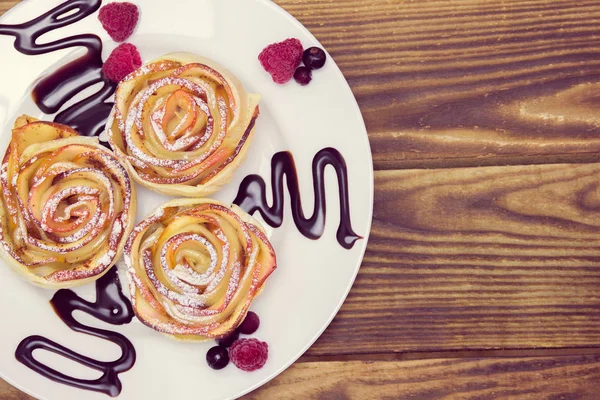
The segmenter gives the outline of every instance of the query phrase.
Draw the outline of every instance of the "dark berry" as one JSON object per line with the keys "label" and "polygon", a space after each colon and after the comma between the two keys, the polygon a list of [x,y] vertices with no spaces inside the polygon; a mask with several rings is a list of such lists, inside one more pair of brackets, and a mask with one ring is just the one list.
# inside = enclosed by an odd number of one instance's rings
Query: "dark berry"
{"label": "dark berry", "polygon": [[326,59],[326,55],[324,51],[320,48],[316,47],[310,47],[303,52],[303,57],[302,59],[305,66],[310,68],[317,69],[321,68],[325,63]]}
{"label": "dark berry", "polygon": [[239,337],[239,331],[235,331],[230,334],[220,339],[215,340],[219,346],[226,347],[230,347],[232,343],[238,339]]}
{"label": "dark berry", "polygon": [[207,362],[210,367],[216,370],[222,369],[228,365],[230,359],[229,357],[228,350],[224,347],[219,346],[215,346],[208,350],[206,357]]}
{"label": "dark berry", "polygon": [[303,86],[307,85],[311,81],[312,77],[312,72],[311,68],[303,66],[297,68],[294,74],[294,78],[296,82]]}
{"label": "dark berry", "polygon": [[260,320],[257,314],[251,311],[249,311],[246,316],[244,320],[239,327],[238,330],[240,333],[249,335],[257,331],[260,325]]}

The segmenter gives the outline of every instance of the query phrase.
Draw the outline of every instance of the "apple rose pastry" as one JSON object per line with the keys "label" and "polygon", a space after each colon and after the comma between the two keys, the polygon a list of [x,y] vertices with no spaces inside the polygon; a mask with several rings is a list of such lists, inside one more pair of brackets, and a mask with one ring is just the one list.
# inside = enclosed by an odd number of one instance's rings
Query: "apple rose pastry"
{"label": "apple rose pastry", "polygon": [[12,138],[2,162],[0,177],[2,188],[2,198],[0,210],[0,252],[4,260],[17,272],[31,282],[43,287],[54,288],[75,286],[98,278],[110,269],[120,257],[127,237],[134,224],[136,206],[133,186],[127,171],[110,151],[100,145],[97,138],[83,137],[69,127],[55,123],[38,121],[23,115],[16,120],[12,133]]}
{"label": "apple rose pastry", "polygon": [[124,159],[136,181],[149,188],[164,194],[200,197],[216,192],[221,186],[229,181],[235,169],[241,164],[249,147],[258,113],[259,95],[246,93],[239,81],[227,71],[212,61],[189,53],[171,53],[143,66],[120,82],[117,88],[115,106],[106,127],[109,141],[115,153]]}
{"label": "apple rose pastry", "polygon": [[275,253],[258,222],[236,206],[228,207],[214,200],[202,199],[177,199],[166,203],[135,227],[125,247],[125,261],[127,265],[133,307],[139,320],[151,328],[177,339],[197,341],[223,337],[233,332],[243,321],[254,298],[262,289],[266,279],[276,267]]}

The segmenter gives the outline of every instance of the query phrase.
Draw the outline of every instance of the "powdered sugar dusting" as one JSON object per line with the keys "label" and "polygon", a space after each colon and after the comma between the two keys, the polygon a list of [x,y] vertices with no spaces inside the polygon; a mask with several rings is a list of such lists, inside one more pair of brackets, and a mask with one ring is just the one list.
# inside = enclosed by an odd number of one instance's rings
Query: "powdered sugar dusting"
{"label": "powdered sugar dusting", "polygon": [[[145,65],[126,78],[117,89],[117,109],[123,112],[125,119],[117,114],[117,125],[123,141],[123,146],[119,150],[126,154],[127,160],[137,171],[141,179],[150,183],[196,185],[203,175],[210,181],[225,161],[228,165],[238,154],[239,142],[247,140],[245,135],[228,141],[225,140],[230,131],[240,131],[236,125],[239,120],[249,124],[250,119],[240,115],[230,83],[217,71],[203,64],[193,63],[182,65],[169,61]],[[171,138],[162,121],[165,114],[164,105],[169,97],[178,90],[185,90],[206,116],[206,124],[200,127],[190,126],[185,128],[185,132],[179,132],[192,116],[183,115],[174,131],[178,132],[176,138]],[[155,73],[172,68],[170,75],[162,76]],[[164,91],[159,90],[169,86],[174,86]],[[192,107],[188,112],[197,113]],[[149,139],[153,145],[146,144]],[[244,89],[236,86],[239,91]],[[218,126],[214,125],[217,118]]]}
{"label": "powdered sugar dusting", "polygon": [[[193,206],[180,207],[176,214],[170,213],[163,219],[154,215],[138,225],[141,229],[135,231],[126,250],[126,259],[136,284],[136,290],[141,290],[148,304],[155,304],[169,316],[169,321],[158,321],[150,315],[139,315],[143,322],[162,332],[174,334],[186,334],[210,337],[214,329],[222,329],[222,323],[233,324],[230,329],[235,329],[241,321],[230,321],[231,315],[241,308],[247,309],[258,288],[261,265],[256,260],[263,243],[253,238],[254,234],[238,216],[227,208],[217,204],[204,203]],[[177,229],[167,238],[161,237],[160,242],[149,240],[146,232],[156,232],[154,225],[161,228],[161,236],[170,231],[165,221],[178,221],[177,215],[193,217],[195,221]],[[194,263],[195,252],[185,253],[185,260],[176,254],[183,249],[206,252],[210,258],[210,264],[200,274],[187,263]],[[197,232],[202,231],[193,227],[197,222],[209,230],[211,239]],[[238,234],[227,236],[231,229],[243,233],[245,243],[240,243]],[[160,265],[153,265],[156,251],[159,255],[158,260]],[[135,250],[141,241],[148,247]],[[203,257],[196,262],[208,262]],[[175,287],[179,290],[172,290],[167,287]],[[222,230],[227,224],[231,227]],[[137,253],[128,254],[129,250]]]}
{"label": "powdered sugar dusting", "polygon": [[[33,154],[21,165],[16,165],[10,177],[5,163],[0,173],[0,179],[13,181],[19,185],[29,185],[27,195],[23,199],[12,185],[3,185],[3,199],[6,204],[17,204],[10,214],[17,225],[14,229],[2,223],[2,229],[10,231],[8,236],[2,235],[4,247],[12,250],[8,252],[23,268],[44,265],[49,272],[41,278],[54,282],[66,282],[90,277],[101,273],[114,264],[119,244],[113,240],[113,232],[123,230],[121,222],[116,220],[117,211],[121,215],[130,213],[131,182],[125,170],[111,154],[98,145],[71,144],[67,143],[55,147],[47,146]],[[114,192],[122,187],[127,188],[117,202]],[[108,237],[107,245],[99,245],[100,241]],[[31,176],[31,166],[35,166],[35,174]],[[60,128],[60,124],[52,124],[53,129]]]}

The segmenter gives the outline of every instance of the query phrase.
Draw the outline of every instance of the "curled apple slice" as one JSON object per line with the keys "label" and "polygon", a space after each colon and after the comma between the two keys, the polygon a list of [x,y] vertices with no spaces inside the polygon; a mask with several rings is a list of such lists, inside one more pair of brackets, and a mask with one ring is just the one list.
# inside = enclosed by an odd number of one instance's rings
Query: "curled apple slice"
{"label": "curled apple slice", "polygon": [[100,277],[117,261],[121,254],[128,234],[133,226],[136,206],[134,188],[126,169],[122,166],[113,154],[100,145],[97,138],[81,137],[71,128],[59,124],[39,121],[27,116],[21,116],[15,123],[12,139],[5,154],[0,171],[0,183],[2,187],[2,198],[0,210],[0,254],[14,270],[34,284],[50,288],[68,287],[82,284]]}
{"label": "curled apple slice", "polygon": [[127,265],[133,307],[140,321],[151,328],[177,339],[197,341],[223,337],[234,331],[242,322],[254,298],[262,289],[266,280],[276,267],[275,253],[258,222],[236,206],[228,207],[214,200],[202,199],[180,199],[170,201],[162,206],[135,227],[125,247],[125,260]]}
{"label": "curled apple slice", "polygon": [[247,93],[237,79],[223,68],[212,61],[189,53],[170,53],[144,66],[120,82],[115,94],[116,98],[111,120],[107,125],[107,133],[112,148],[126,163],[136,181],[151,189],[165,194],[198,197],[216,192],[221,186],[229,181],[235,169],[243,162],[253,135],[255,122],[259,114],[259,95]]}

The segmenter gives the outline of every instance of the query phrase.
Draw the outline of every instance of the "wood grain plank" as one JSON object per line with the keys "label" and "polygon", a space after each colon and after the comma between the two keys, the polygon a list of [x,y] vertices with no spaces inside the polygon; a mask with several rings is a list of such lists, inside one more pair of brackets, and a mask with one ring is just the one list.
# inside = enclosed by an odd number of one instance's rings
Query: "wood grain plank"
{"label": "wood grain plank", "polygon": [[[484,359],[446,359],[388,362],[321,362],[297,363],[266,385],[242,398],[246,400],[275,399],[388,399],[406,398],[415,399],[495,399],[534,399],[597,400],[597,384],[600,377],[600,355],[584,356]],[[0,398],[4,400],[30,400],[32,399],[0,379]]]}
{"label": "wood grain plank", "polygon": [[[372,238],[358,281],[340,315],[309,354],[318,355],[383,352],[426,351],[500,348],[597,346],[600,342],[597,287],[599,282],[599,265],[597,191],[598,164],[586,165],[464,169],[391,171],[377,173],[375,215]],[[361,16],[369,20],[392,19],[396,9],[416,20],[439,13],[447,18],[480,16],[482,25],[489,24],[488,12],[500,20],[503,14],[495,9],[497,2],[466,1],[456,3],[420,2],[422,9],[402,1],[369,3],[372,7],[364,8],[361,2],[337,2],[340,14],[353,13],[346,28],[352,32],[360,26],[373,35],[380,34],[383,45],[389,41],[383,30],[355,19]],[[524,22],[541,12],[565,17],[585,11],[593,17],[596,3],[546,3],[533,0],[503,2],[511,14],[523,14]],[[320,14],[331,17],[332,25],[341,27],[343,19],[330,13],[334,3],[306,0],[301,3],[281,1],[291,11],[313,14],[317,21],[330,21]],[[508,22],[507,29],[517,29]]]}
{"label": "wood grain plank", "polygon": [[600,375],[600,356],[576,356],[560,358],[520,358],[498,359],[433,360],[371,363],[357,362],[301,363],[295,365],[256,392],[247,395],[243,399],[392,399],[461,399],[494,400],[505,399],[536,400],[541,399],[596,400]]}
{"label": "wood grain plank", "polygon": [[275,0],[307,27],[332,54],[351,86],[365,119],[373,152],[375,168],[380,169],[571,162],[598,160],[600,147],[600,123],[596,111],[599,102],[600,74],[600,44],[597,27],[600,22],[600,5],[597,1],[511,0],[506,1],[480,0],[444,1]]}
{"label": "wood grain plank", "polygon": [[34,400],[34,398],[22,392],[9,384],[5,380],[0,379],[0,399],[5,400]]}
{"label": "wood grain plank", "polygon": [[[600,20],[600,4],[596,1],[511,0],[500,2],[486,0],[426,1],[292,0],[275,1],[306,25],[333,55],[353,89],[365,118],[374,155],[374,166],[379,169],[596,161],[600,159],[600,123],[595,111],[599,103],[600,73],[600,43],[597,39],[597,27]],[[18,2],[10,0],[1,3],[1,12]]]}
{"label": "wood grain plank", "polygon": [[1,1],[0,2],[0,15],[3,14],[11,8],[20,2],[20,0],[3,0]]}
{"label": "wood grain plank", "polygon": [[349,296],[332,324],[309,351],[308,355],[495,349],[580,347],[600,347],[600,164],[568,164],[423,170],[381,171],[376,172],[374,220],[367,252],[358,277]]}
{"label": "wood grain plank", "polygon": [[[310,351],[308,356],[466,351],[482,349],[550,349],[578,347],[600,348],[600,297],[600,253],[598,245],[599,164],[592,164],[437,170],[382,171],[377,174],[376,205],[372,239],[358,281],[337,319]],[[510,0],[501,2],[478,0],[420,2],[337,0],[276,0],[302,21],[331,52],[349,81],[365,116],[377,168],[384,169],[430,166],[549,163],[597,160],[600,148],[597,114],[600,60],[597,26],[600,19],[600,3],[593,1]],[[599,374],[598,355],[525,359],[450,360],[299,363],[250,398],[433,398],[536,398],[595,399]],[[0,380],[0,399],[30,399]],[[19,1],[0,1],[0,14]]]}

